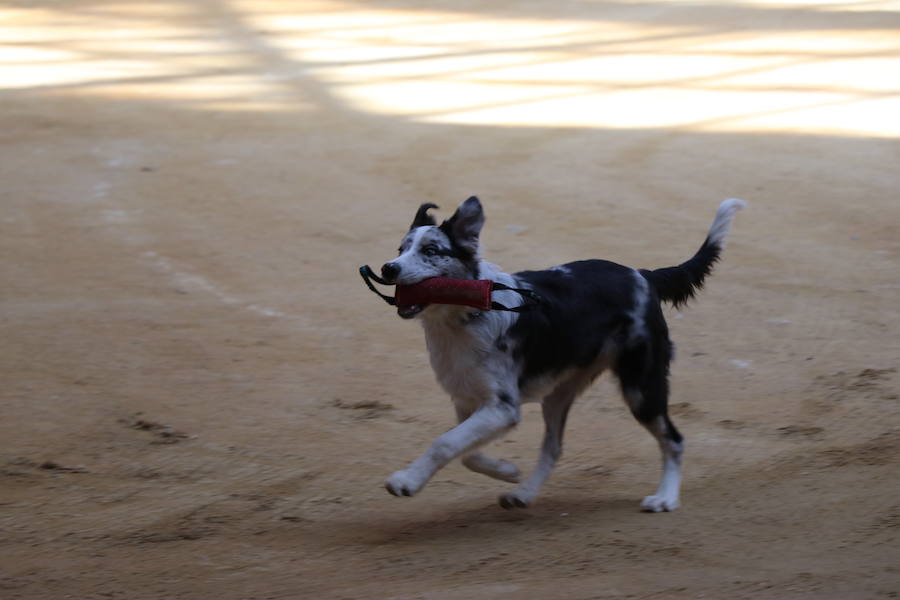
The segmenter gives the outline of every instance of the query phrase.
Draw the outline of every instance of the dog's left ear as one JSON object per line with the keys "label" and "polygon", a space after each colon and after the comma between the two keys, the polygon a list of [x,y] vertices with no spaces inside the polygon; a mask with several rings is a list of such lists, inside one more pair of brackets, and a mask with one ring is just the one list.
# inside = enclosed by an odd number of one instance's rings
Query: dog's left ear
{"label": "dog's left ear", "polygon": [[439,208],[436,204],[430,203],[423,203],[418,209],[410,227],[410,231],[418,227],[425,226],[432,226],[436,224],[436,222],[433,216],[429,215],[427,211],[431,209],[435,209]]}
{"label": "dog's left ear", "polygon": [[472,255],[477,255],[479,243],[479,235],[485,221],[482,205],[477,197],[473,196],[462,203],[451,218],[441,224],[440,229],[449,237],[454,240],[459,247]]}

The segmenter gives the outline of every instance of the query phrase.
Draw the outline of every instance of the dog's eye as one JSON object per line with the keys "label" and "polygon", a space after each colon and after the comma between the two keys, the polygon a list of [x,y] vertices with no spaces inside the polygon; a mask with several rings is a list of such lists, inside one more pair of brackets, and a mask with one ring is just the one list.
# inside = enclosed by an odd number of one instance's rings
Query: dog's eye
{"label": "dog's eye", "polygon": [[422,251],[425,256],[429,256],[430,257],[435,256],[438,254],[438,250],[436,248],[432,247],[427,247],[422,250]]}

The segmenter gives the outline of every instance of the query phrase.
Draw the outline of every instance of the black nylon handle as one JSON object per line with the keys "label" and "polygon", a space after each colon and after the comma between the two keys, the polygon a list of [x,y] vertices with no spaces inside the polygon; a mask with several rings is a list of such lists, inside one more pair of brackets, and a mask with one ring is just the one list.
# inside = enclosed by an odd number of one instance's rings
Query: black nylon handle
{"label": "black nylon handle", "polygon": [[531,290],[522,288],[514,288],[498,282],[493,282],[492,287],[492,291],[511,291],[520,294],[526,302],[520,306],[514,307],[507,307],[495,301],[492,304],[492,309],[514,312],[523,312],[531,309],[542,302],[541,296]]}
{"label": "black nylon handle", "polygon": [[376,275],[372,269],[367,265],[364,265],[359,268],[359,272],[364,281],[369,289],[384,300],[390,305],[392,306],[396,305],[396,299],[386,295],[377,290],[370,280],[370,278],[383,285],[391,285],[383,279]]}

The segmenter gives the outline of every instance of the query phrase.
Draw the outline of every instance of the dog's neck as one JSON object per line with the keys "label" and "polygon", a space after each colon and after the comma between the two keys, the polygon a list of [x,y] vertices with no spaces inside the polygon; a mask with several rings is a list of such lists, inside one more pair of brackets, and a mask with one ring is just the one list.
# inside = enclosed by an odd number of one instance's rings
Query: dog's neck
{"label": "dog's neck", "polygon": [[478,265],[479,279],[489,279],[493,281],[499,281],[505,283],[507,279],[511,279],[510,275],[502,271],[501,267],[497,265],[479,258]]}

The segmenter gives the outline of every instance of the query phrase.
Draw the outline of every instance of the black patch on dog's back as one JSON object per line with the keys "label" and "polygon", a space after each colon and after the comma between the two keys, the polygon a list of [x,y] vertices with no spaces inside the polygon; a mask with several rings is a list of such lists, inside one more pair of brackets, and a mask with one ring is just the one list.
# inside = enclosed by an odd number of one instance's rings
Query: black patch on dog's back
{"label": "black patch on dog's back", "polygon": [[549,270],[519,272],[513,276],[536,291],[544,300],[533,309],[520,313],[508,334],[514,342],[514,356],[523,366],[519,381],[520,386],[539,376],[557,373],[568,367],[585,367],[597,360],[611,336],[618,345],[624,344],[626,332],[631,324],[632,319],[629,313],[635,307],[635,270],[605,260],[586,260],[566,264]]}

